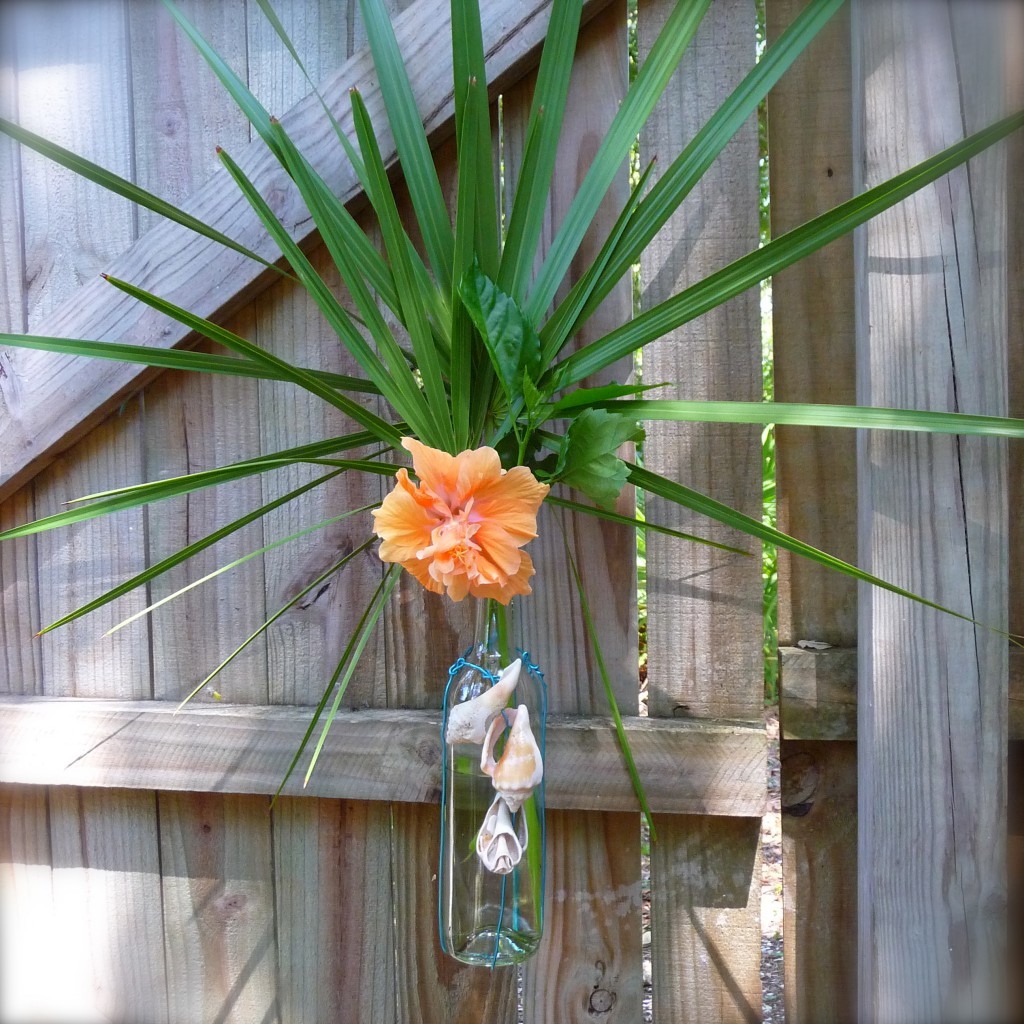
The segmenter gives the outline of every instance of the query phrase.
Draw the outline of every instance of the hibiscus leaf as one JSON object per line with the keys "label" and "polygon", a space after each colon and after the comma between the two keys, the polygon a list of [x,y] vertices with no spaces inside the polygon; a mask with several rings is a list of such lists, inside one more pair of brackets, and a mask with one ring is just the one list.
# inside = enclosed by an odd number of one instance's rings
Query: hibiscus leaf
{"label": "hibiscus leaf", "polygon": [[555,478],[584,493],[603,508],[612,508],[627,481],[630,469],[615,453],[621,444],[631,441],[640,442],[645,432],[635,419],[608,413],[599,409],[584,409],[575,417],[567,430],[556,467]]}
{"label": "hibiscus leaf", "polygon": [[462,279],[459,291],[464,305],[483,339],[492,362],[511,406],[523,398],[523,379],[525,373],[535,382],[541,374],[541,343],[536,331],[513,300],[482,272],[475,260]]}

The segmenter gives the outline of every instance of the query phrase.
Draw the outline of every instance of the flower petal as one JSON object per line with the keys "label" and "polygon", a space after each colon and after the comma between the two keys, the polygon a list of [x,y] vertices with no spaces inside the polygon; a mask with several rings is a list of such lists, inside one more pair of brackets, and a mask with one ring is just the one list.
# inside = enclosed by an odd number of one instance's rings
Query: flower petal
{"label": "flower petal", "polygon": [[396,487],[387,495],[379,508],[372,511],[374,519],[374,532],[384,540],[380,550],[381,560],[402,562],[416,557],[416,553],[430,543],[431,531],[438,519],[419,501],[415,486],[410,482],[406,469],[398,470]]}

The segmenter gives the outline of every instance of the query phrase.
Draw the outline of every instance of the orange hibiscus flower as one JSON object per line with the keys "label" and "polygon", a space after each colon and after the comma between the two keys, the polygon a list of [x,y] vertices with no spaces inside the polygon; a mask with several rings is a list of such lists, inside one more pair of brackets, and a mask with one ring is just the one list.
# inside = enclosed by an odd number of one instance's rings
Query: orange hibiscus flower
{"label": "orange hibiscus flower", "polygon": [[412,482],[405,467],[397,470],[397,485],[374,512],[376,533],[383,539],[379,552],[381,560],[399,563],[432,592],[446,594],[457,602],[468,594],[507,603],[514,596],[532,592],[528,580],[535,573],[531,558],[520,549],[536,536],[536,514],[550,487],[538,481],[526,466],[503,470],[496,450],[486,447],[464,451],[456,456],[429,447],[410,437],[401,442],[411,454],[419,485]]}

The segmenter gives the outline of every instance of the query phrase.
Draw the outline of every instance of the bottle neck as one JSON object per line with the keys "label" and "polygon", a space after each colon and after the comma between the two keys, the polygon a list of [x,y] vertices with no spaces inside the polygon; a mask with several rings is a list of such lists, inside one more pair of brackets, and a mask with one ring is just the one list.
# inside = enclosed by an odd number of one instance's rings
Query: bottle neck
{"label": "bottle neck", "polygon": [[476,599],[473,630],[473,657],[477,664],[494,676],[498,675],[503,667],[508,665],[515,658],[514,625],[514,601],[505,606],[495,599]]}

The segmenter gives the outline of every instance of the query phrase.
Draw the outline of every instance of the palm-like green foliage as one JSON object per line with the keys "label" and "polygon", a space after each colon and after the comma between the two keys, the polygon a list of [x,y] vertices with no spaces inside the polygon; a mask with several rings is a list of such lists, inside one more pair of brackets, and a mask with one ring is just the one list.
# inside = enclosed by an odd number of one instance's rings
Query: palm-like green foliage
{"label": "palm-like green foliage", "polygon": [[[568,356],[565,348],[771,88],[841,5],[843,0],[813,0],[650,188],[647,168],[594,261],[554,309],[554,299],[607,191],[711,2],[679,4],[638,72],[547,254],[534,274],[582,6],[581,0],[554,0],[515,194],[501,238],[482,34],[477,0],[451,0],[458,189],[452,217],[444,200],[412,89],[382,0],[359,0],[387,114],[413,209],[418,248],[400,214],[372,121],[358,92],[351,95],[354,143],[331,115],[340,159],[350,160],[379,224],[383,250],[376,248],[289,137],[171,0],[164,2],[300,191],[357,311],[358,319],[342,305],[229,153],[220,153],[226,169],[284,255],[288,270],[304,286],[365,376],[358,378],[321,373],[290,364],[225,329],[121,280],[110,283],[234,353],[233,357],[96,342],[0,335],[9,344],[193,370],[289,381],[343,411],[361,430],[193,475],[87,496],[66,512],[10,530],[0,538],[21,536],[304,461],[324,465],[333,471],[224,527],[45,628],[56,628],[145,583],[242,526],[342,472],[393,473],[381,456],[395,450],[406,433],[453,454],[483,442],[497,447],[505,466],[526,465],[545,483],[563,483],[590,501],[551,496],[549,502],[637,526],[610,508],[627,482],[840,571],[938,607],[675,482],[623,461],[617,452],[624,441],[641,439],[640,419],[776,422],[1024,436],[1024,420],[893,410],[763,404],[670,402],[643,396],[639,386],[586,387],[585,379],[807,255],[919,189],[1024,124],[1024,112],[1005,119],[742,258]],[[133,200],[234,247],[234,243],[137,187],[5,121],[0,131]],[[325,714],[313,761],[397,575],[386,575],[326,687],[305,740]],[[363,391],[381,395],[390,412],[373,414],[350,396]],[[258,0],[286,47],[299,58],[266,0]],[[380,448],[370,457],[347,459],[344,453],[375,442]],[[393,330],[381,309],[387,306],[400,326]],[[582,608],[589,624],[588,604],[577,574]],[[621,720],[607,689],[623,744]],[[645,529],[675,532],[646,521]]]}

